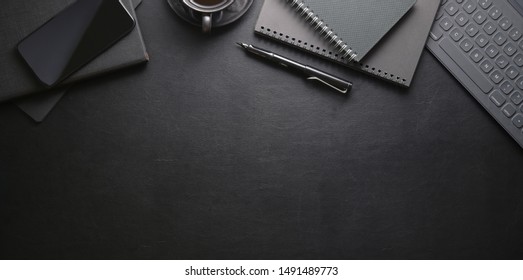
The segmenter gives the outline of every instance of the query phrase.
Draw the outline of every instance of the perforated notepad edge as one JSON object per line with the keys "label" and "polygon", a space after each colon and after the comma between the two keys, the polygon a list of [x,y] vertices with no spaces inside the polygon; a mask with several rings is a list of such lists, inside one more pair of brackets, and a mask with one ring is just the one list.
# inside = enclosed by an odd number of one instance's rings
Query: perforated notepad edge
{"label": "perforated notepad edge", "polygon": [[353,69],[396,84],[408,88],[411,82],[408,78],[401,77],[393,73],[389,70],[380,69],[374,66],[362,63],[354,62],[356,61],[350,62],[333,52],[322,48],[318,50],[316,47],[310,47],[309,43],[293,36],[289,34],[280,33],[278,30],[267,29],[263,26],[256,25],[255,29],[255,33],[269,38],[277,40],[291,46],[295,47],[338,63]]}

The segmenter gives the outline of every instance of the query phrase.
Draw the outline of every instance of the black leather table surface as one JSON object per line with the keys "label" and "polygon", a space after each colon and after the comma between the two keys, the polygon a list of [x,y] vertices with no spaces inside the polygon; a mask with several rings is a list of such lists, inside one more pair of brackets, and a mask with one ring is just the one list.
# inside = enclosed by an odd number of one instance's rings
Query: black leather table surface
{"label": "black leather table surface", "polygon": [[[404,89],[366,76],[254,35],[253,30],[262,1],[257,1],[243,19],[208,36],[176,17],[164,0],[145,1],[137,12],[151,59],[148,64],[90,81],[71,90],[42,124],[37,125],[11,104],[0,104],[0,257],[6,259],[122,258],[127,259],[314,259],[523,258],[523,150],[428,52],[424,51],[412,88]],[[352,80],[355,86],[351,94],[345,97],[300,76],[247,55],[234,44],[238,41],[257,44]]]}

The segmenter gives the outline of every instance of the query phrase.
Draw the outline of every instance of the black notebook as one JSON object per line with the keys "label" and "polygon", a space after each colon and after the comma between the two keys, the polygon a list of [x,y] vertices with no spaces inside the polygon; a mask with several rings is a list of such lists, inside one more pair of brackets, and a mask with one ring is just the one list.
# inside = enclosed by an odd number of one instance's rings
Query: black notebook
{"label": "black notebook", "polygon": [[[41,85],[16,50],[17,44],[25,37],[67,6],[74,2],[73,0],[49,0],[43,1],[21,0],[3,0],[0,12],[0,32],[3,36],[0,42],[0,80],[1,87],[0,94],[0,102],[40,92],[44,94],[48,89]],[[66,85],[102,74],[107,72],[148,61],[148,57],[139,28],[134,28],[129,34],[88,64],[61,83],[61,86]],[[133,3],[129,0],[122,1],[126,8],[134,15]]]}
{"label": "black notebook", "polygon": [[[288,3],[294,0],[265,0],[255,27],[255,33],[260,34],[340,63],[352,68],[406,87],[410,85],[439,5],[439,0],[419,0],[408,10],[408,6],[413,1],[408,1],[396,11],[390,17],[386,24],[379,24],[380,20],[380,15],[387,11],[373,12],[366,10],[359,10],[368,14],[364,23],[351,25],[342,23],[348,20],[344,14],[353,14],[359,11],[350,9],[351,3],[359,3],[359,5],[371,4],[376,1],[333,0],[340,7],[346,7],[336,12],[341,19],[335,20],[322,10],[319,4],[329,2],[325,0],[304,0],[310,7],[314,2],[314,9],[318,9],[318,14],[325,13],[324,21],[329,27],[336,22],[340,23],[331,29],[339,34],[344,34],[343,42],[354,47],[351,48],[358,54],[360,61],[351,61],[339,52],[340,44],[327,38],[325,31],[321,31],[322,27],[318,27],[313,22],[320,19],[310,19],[296,11],[297,6]],[[402,1],[393,1],[380,0],[376,2],[392,6]],[[403,17],[397,18],[402,12],[407,12]],[[371,24],[373,32],[367,31]],[[373,33],[366,38],[366,33]],[[381,25],[378,29],[373,25]],[[379,36],[384,37],[375,41]],[[395,19],[400,20],[394,24]],[[363,21],[363,17],[358,17]]]}

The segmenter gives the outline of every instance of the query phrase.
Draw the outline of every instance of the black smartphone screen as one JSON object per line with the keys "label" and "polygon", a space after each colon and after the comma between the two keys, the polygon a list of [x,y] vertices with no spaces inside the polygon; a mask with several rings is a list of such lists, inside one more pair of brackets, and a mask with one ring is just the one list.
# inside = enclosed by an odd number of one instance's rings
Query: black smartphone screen
{"label": "black smartphone screen", "polygon": [[54,86],[89,62],[132,30],[135,24],[134,20],[119,0],[79,0],[66,8],[20,42],[18,46],[18,51],[41,82],[48,86]]}

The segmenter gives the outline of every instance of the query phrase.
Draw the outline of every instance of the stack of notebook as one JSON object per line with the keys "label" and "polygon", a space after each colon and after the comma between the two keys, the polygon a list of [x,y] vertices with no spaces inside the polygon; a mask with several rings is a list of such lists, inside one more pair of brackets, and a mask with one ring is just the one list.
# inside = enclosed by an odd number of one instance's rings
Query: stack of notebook
{"label": "stack of notebook", "polygon": [[105,73],[149,61],[134,9],[139,6],[142,0],[123,0],[122,2],[136,21],[136,26],[131,32],[103,53],[61,83],[62,88],[50,90],[41,85],[25,64],[16,49],[17,44],[29,34],[73,2],[75,0],[51,0],[41,1],[19,0],[4,0],[0,12],[0,31],[2,38],[0,45],[0,64],[4,67],[0,67],[0,82],[2,86],[0,93],[0,102],[11,100],[16,100],[17,105],[36,120],[41,120],[60,98],[67,86]]}
{"label": "stack of notebook", "polygon": [[340,63],[352,68],[406,87],[410,86],[413,77],[433,21],[439,5],[439,1],[431,0],[397,0],[393,1],[383,0],[265,0],[255,28],[255,32]]}

